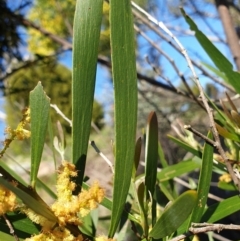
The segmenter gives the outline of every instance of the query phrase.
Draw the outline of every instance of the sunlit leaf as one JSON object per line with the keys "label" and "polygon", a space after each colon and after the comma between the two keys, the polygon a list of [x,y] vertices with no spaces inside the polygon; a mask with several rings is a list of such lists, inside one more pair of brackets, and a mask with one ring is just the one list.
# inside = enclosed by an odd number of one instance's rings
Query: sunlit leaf
{"label": "sunlit leaf", "polygon": [[216,222],[221,219],[230,215],[235,212],[240,210],[240,207],[239,196],[237,195],[230,198],[222,200],[222,201],[215,204],[207,208],[201,220],[201,222],[205,222],[212,223]]}
{"label": "sunlit leaf", "polygon": [[197,202],[197,192],[192,190],[186,192],[181,195],[166,208],[151,231],[150,230],[149,236],[154,238],[155,239],[159,239],[170,235],[178,229],[181,225],[188,217],[192,211]]}
{"label": "sunlit leaf", "polygon": [[188,160],[186,161],[182,161],[178,163],[164,168],[157,174],[157,178],[160,182],[164,182],[168,180],[175,178],[173,177],[178,177],[184,174],[192,171],[200,167],[201,166],[201,162],[199,162],[192,160]]}

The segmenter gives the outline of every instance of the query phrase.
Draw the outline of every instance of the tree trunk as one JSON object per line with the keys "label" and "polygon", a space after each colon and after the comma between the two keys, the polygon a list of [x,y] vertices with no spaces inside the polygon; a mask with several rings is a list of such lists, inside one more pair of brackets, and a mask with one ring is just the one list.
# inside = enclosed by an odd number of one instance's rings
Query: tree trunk
{"label": "tree trunk", "polygon": [[232,19],[230,15],[228,2],[225,0],[215,0],[216,6],[218,10],[223,26],[226,36],[228,44],[232,53],[238,71],[240,71],[240,49],[239,40],[237,34],[233,25]]}

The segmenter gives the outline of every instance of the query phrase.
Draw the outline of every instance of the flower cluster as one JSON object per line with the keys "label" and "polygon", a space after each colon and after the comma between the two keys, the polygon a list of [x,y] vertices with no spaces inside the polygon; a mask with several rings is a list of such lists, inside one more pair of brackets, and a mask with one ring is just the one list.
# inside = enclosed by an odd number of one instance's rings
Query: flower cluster
{"label": "flower cluster", "polygon": [[[73,164],[63,161],[62,165],[58,168],[58,175],[56,188],[57,190],[57,199],[55,203],[50,207],[58,219],[58,225],[53,226],[51,222],[46,222],[47,220],[36,217],[39,214],[33,214],[31,211],[29,212],[24,211],[33,222],[39,223],[42,227],[42,233],[38,235],[32,236],[24,241],[39,241],[37,240],[56,241],[60,240],[69,241],[82,241],[83,239],[82,235],[78,235],[77,237],[73,236],[70,232],[66,227],[68,225],[73,225],[77,226],[81,225],[81,217],[86,216],[89,212],[97,207],[98,203],[100,203],[104,197],[105,192],[99,185],[97,181],[87,190],[83,190],[78,195],[74,195],[71,193],[75,190],[76,184],[70,179],[77,176],[77,173]],[[100,239],[100,241],[104,239]]]}
{"label": "flower cluster", "polygon": [[58,198],[56,202],[52,205],[52,209],[55,214],[58,218],[61,225],[65,225],[67,223],[71,223],[77,225],[81,224],[78,214],[82,217],[86,216],[89,212],[97,207],[97,204],[101,202],[104,196],[104,189],[100,188],[98,183],[96,181],[89,190],[82,190],[79,195],[73,195],[72,193],[75,189],[75,183],[70,180],[71,177],[76,177],[77,173],[74,165],[64,161],[59,169],[59,173],[57,181],[57,194]]}
{"label": "flower cluster", "polygon": [[2,157],[6,150],[14,139],[21,140],[23,140],[31,137],[31,133],[30,131],[26,129],[26,125],[30,123],[30,110],[29,108],[25,108],[22,112],[23,116],[22,120],[21,120],[16,129],[11,129],[13,128],[7,127],[5,130],[5,132],[8,136],[8,138],[6,138],[3,144],[4,144],[4,148],[3,149],[0,153],[0,157]]}
{"label": "flower cluster", "polygon": [[6,213],[14,210],[17,204],[16,199],[16,198],[15,194],[10,191],[4,187],[0,185],[0,216]]}

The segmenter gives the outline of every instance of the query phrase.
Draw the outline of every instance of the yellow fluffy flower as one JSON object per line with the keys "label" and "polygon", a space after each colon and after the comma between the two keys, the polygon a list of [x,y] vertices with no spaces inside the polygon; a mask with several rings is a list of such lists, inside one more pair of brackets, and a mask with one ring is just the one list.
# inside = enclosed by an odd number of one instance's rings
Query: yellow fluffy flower
{"label": "yellow fluffy flower", "polygon": [[99,183],[97,182],[95,182],[89,190],[82,190],[78,197],[79,203],[79,212],[82,217],[86,216],[89,212],[97,207],[98,203],[99,203],[103,200],[104,194],[105,194],[104,189],[100,188]]}
{"label": "yellow fluffy flower", "polygon": [[57,180],[57,194],[58,198],[56,202],[52,205],[52,209],[56,216],[58,217],[60,225],[64,226],[67,223],[71,223],[77,225],[81,224],[78,214],[82,217],[86,216],[91,210],[95,209],[102,200],[104,196],[104,191],[96,181],[89,190],[82,190],[78,196],[71,194],[75,189],[75,183],[70,180],[71,177],[76,177],[77,173],[73,164],[64,161],[59,169],[59,174]]}
{"label": "yellow fluffy flower", "polygon": [[15,194],[10,191],[4,187],[0,185],[0,215],[2,215],[6,213],[6,212],[13,211],[15,208],[17,203],[16,202],[16,198]]}
{"label": "yellow fluffy flower", "polygon": [[93,209],[101,202],[104,196],[104,191],[99,185],[96,181],[89,190],[82,190],[79,195],[74,195],[71,193],[75,190],[76,184],[70,180],[72,177],[76,177],[77,173],[73,164],[63,161],[62,164],[58,170],[58,175],[56,188],[57,190],[57,200],[53,204],[51,208],[55,215],[58,219],[58,223],[56,227],[46,219],[35,214],[28,209],[24,211],[33,222],[39,223],[42,227],[42,233],[38,235],[32,236],[24,241],[62,241],[82,241],[83,239],[82,234],[77,237],[73,236],[69,230],[64,227],[68,224],[71,224],[77,226],[81,225],[81,220],[78,216],[82,217],[86,215]]}

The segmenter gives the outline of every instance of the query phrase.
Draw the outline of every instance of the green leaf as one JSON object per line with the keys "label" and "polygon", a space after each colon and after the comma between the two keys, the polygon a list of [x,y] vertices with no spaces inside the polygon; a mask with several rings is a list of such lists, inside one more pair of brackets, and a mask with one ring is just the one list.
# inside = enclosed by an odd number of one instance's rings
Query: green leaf
{"label": "green leaf", "polygon": [[45,140],[46,132],[47,130],[50,106],[50,100],[46,95],[40,82],[39,82],[37,86],[35,87],[33,91],[30,92],[30,105],[31,127],[31,172],[30,176],[31,182],[32,187],[35,187],[38,172]]}
{"label": "green leaf", "polygon": [[37,200],[31,195],[11,183],[7,181],[2,177],[0,175],[0,184],[11,191],[22,200],[24,204],[38,214],[39,214],[44,217],[53,222],[57,222],[57,219],[53,212],[50,209],[43,201],[39,200]]}
{"label": "green leaf", "polygon": [[202,63],[202,64],[215,74],[219,77],[223,79],[224,80],[226,81],[224,82],[228,82],[228,78],[227,80],[226,75],[213,66],[207,63],[203,62]]}
{"label": "green leaf", "polygon": [[167,167],[162,169],[157,175],[157,178],[160,182],[164,182],[173,178],[178,177],[184,174],[192,171],[200,167],[201,165],[201,163],[193,160],[186,160],[188,161],[183,161],[173,165]]}
{"label": "green leaf", "polygon": [[178,139],[170,135],[168,135],[169,138],[178,145],[187,151],[200,158],[202,157],[202,154],[200,150],[197,150],[193,148],[193,147]]}
{"label": "green leaf", "polygon": [[[76,181],[79,187],[81,186],[84,174],[88,144],[91,126],[92,112],[93,105],[95,84],[97,60],[102,14],[103,0],[91,0],[85,1],[77,0],[73,29],[73,65],[72,88],[72,160],[75,165],[79,173]],[[76,190],[77,193],[80,190]]]}
{"label": "green leaf", "polygon": [[[15,234],[20,238],[25,238],[29,237],[33,234],[35,234],[39,233],[41,229],[39,225],[34,224],[31,220],[27,218],[25,214],[19,213],[15,213],[11,212],[6,214],[7,219],[9,220],[13,227]],[[5,233],[8,234],[10,232],[8,227],[4,219],[2,218],[1,217],[0,222],[1,231],[4,232],[4,233],[0,233],[0,240],[8,241],[13,241],[15,240],[12,235],[10,236],[6,236],[6,239],[4,234]]]}
{"label": "green leaf", "polygon": [[155,112],[151,112],[148,117],[146,132],[145,157],[146,166],[145,167],[145,173],[146,201],[152,201],[151,205],[151,209],[152,225],[154,225],[156,221],[156,206],[155,189],[157,172],[158,154],[158,124],[157,117]]}
{"label": "green leaf", "polygon": [[213,44],[203,33],[203,32],[199,30],[197,26],[194,22],[185,12],[181,7],[181,11],[186,21],[189,25],[191,30],[195,31],[195,35],[198,41],[211,59],[219,70],[226,75],[227,78],[229,82],[235,89],[239,94],[240,92],[240,83],[239,81],[240,77],[240,73],[235,71],[233,71],[233,67],[231,63],[229,61]]}
{"label": "green leaf", "polygon": [[230,215],[235,212],[240,210],[240,206],[239,197],[238,195],[232,197],[221,201],[207,208],[201,220],[201,222],[205,222],[212,223],[216,222],[221,219]]}
{"label": "green leaf", "polygon": [[136,174],[138,166],[140,161],[141,149],[142,141],[141,137],[139,138],[138,139],[135,145],[135,149],[134,164],[132,174],[132,178],[135,179]]}
{"label": "green leaf", "polygon": [[146,145],[145,154],[145,160],[146,164],[145,171],[145,182],[147,199],[149,199],[150,198],[149,193],[150,192],[152,197],[153,197],[155,189],[157,172],[158,152],[158,126],[157,117],[155,112],[151,112],[148,117],[146,132],[146,142],[145,147]]}
{"label": "green leaf", "polygon": [[159,239],[170,235],[178,229],[181,225],[188,217],[192,211],[197,202],[197,192],[192,190],[188,191],[187,191],[181,195],[173,202],[168,206],[166,208],[151,231],[149,235],[149,237],[153,237],[155,239]]}
{"label": "green leaf", "polygon": [[134,160],[136,127],[137,119],[137,89],[136,66],[134,33],[133,24],[133,20],[130,1],[128,0],[110,0],[110,20],[112,64],[114,88],[115,112],[115,124],[115,168],[113,194],[113,201],[111,221],[109,232],[109,237],[113,237],[118,225],[124,206],[127,196],[130,184]]}
{"label": "green leaf", "polygon": [[165,158],[164,152],[162,146],[160,142],[158,142],[158,153],[160,162],[163,168],[167,167],[168,165],[168,163],[166,159]]}
{"label": "green leaf", "polygon": [[236,187],[233,182],[227,183],[224,181],[219,181],[218,183],[218,187],[224,190],[232,191],[236,191]]}
{"label": "green leaf", "polygon": [[[198,197],[197,204],[194,209],[191,217],[189,225],[193,222],[198,223],[201,219],[202,215],[204,211],[208,196],[211,181],[213,166],[213,146],[205,142],[202,159],[202,166],[200,170],[200,174],[197,192],[198,193]],[[208,134],[208,138],[212,140],[212,134],[210,131]]]}
{"label": "green leaf", "polygon": [[[8,232],[4,233],[5,232],[0,231],[0,240],[9,241],[15,241],[16,239],[11,235],[7,233],[9,233],[9,229],[8,227]],[[24,240],[20,238],[19,240],[22,241]]]}

